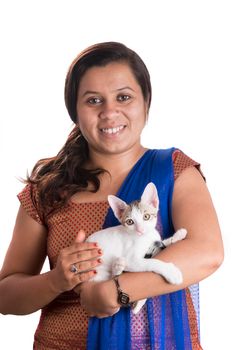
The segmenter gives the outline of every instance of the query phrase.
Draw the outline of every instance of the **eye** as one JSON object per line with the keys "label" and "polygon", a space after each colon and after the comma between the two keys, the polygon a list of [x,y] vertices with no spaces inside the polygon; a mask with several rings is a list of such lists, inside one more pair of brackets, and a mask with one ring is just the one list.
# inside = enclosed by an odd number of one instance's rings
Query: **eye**
{"label": "eye", "polygon": [[143,217],[144,220],[147,221],[150,219],[151,215],[147,213],[145,213]]}
{"label": "eye", "polygon": [[131,219],[128,219],[124,222],[129,226],[134,224],[134,221]]}
{"label": "eye", "polygon": [[94,105],[98,104],[102,102],[102,99],[98,97],[93,97],[91,98],[90,98],[87,100],[88,104]]}
{"label": "eye", "polygon": [[132,98],[128,95],[118,95],[117,97],[117,101],[124,102],[129,100],[130,99]]}

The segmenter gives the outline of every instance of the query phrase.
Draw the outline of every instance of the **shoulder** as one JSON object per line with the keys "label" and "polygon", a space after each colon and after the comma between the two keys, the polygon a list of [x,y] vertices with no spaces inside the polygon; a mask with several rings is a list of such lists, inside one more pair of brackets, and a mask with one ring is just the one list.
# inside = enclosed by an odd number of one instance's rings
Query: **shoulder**
{"label": "shoulder", "polygon": [[175,180],[181,175],[183,171],[189,168],[196,168],[201,174],[204,179],[204,176],[200,168],[200,163],[195,160],[191,158],[179,149],[175,149],[172,154],[172,158],[174,171],[174,178]]}
{"label": "shoulder", "polygon": [[42,211],[40,208],[39,201],[39,193],[36,185],[31,184],[27,184],[17,196],[22,206],[25,210],[29,216],[30,216],[36,221],[41,224],[44,224],[44,221]]}
{"label": "shoulder", "polygon": [[159,166],[164,169],[165,169],[166,172],[171,172],[171,170],[174,174],[174,180],[175,180],[181,175],[184,170],[193,167],[197,169],[201,174],[204,179],[204,176],[200,168],[200,163],[190,157],[182,151],[180,149],[173,147],[165,149],[155,149],[151,150],[151,159],[153,159],[155,166]]}

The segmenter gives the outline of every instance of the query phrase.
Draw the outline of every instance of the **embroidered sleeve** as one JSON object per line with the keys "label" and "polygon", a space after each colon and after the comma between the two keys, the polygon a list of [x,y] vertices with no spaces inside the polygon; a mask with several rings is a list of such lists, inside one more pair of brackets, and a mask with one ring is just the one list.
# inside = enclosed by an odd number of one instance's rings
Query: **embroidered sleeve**
{"label": "embroidered sleeve", "polygon": [[28,215],[32,217],[37,222],[42,225],[44,224],[44,221],[40,212],[39,208],[38,197],[38,193],[35,185],[29,184],[24,187],[24,188],[17,196],[21,204],[26,211]]}
{"label": "embroidered sleeve", "polygon": [[184,170],[190,167],[191,167],[195,166],[201,174],[204,179],[206,179],[205,178],[200,168],[200,164],[189,157],[181,151],[180,150],[176,150],[173,154],[174,175],[174,177],[175,181],[178,177],[183,171]]}

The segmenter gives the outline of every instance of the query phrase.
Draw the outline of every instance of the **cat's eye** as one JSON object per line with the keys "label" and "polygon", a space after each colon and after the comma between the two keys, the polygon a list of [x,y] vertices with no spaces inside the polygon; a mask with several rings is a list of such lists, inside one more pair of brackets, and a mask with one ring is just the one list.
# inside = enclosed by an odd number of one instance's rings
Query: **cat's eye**
{"label": "cat's eye", "polygon": [[150,219],[151,215],[147,213],[145,213],[143,217],[144,220],[146,221]]}
{"label": "cat's eye", "polygon": [[128,219],[124,222],[129,226],[134,224],[134,221],[131,219]]}

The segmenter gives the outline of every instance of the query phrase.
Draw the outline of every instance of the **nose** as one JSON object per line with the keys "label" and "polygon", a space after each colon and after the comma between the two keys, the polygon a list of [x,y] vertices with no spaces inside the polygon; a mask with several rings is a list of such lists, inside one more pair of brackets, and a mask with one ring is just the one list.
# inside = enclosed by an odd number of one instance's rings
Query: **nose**
{"label": "nose", "polygon": [[105,101],[105,103],[103,103],[102,108],[99,115],[101,119],[111,119],[117,117],[119,113],[118,107],[116,103],[116,101]]}
{"label": "nose", "polygon": [[139,224],[136,226],[136,231],[137,231],[139,235],[140,233],[140,235],[144,233],[145,229],[144,231],[144,226]]}

